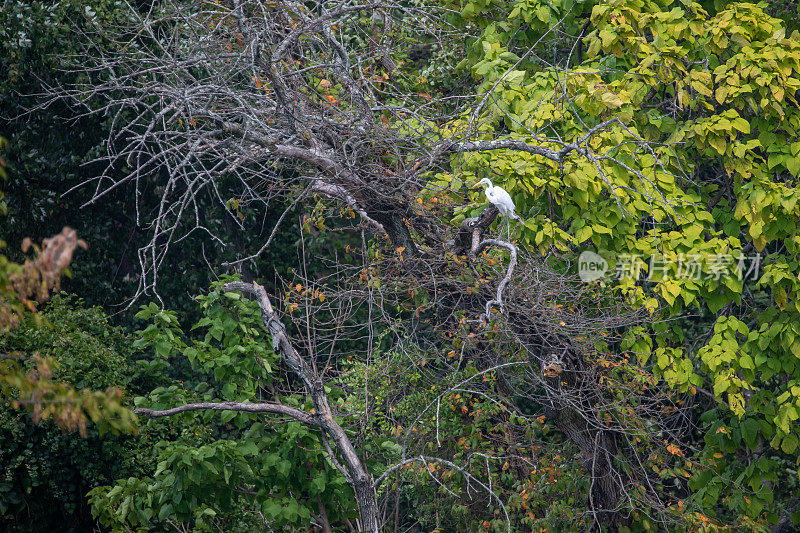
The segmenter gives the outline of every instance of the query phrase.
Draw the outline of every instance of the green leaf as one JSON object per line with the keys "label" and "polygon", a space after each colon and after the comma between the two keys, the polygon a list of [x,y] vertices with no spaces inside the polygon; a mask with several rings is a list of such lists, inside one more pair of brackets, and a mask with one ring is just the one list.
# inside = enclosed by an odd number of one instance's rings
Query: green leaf
{"label": "green leaf", "polygon": [[797,449],[798,443],[798,437],[794,434],[789,434],[784,437],[781,443],[781,450],[788,454],[792,454]]}
{"label": "green leaf", "polygon": [[750,134],[750,124],[743,118],[739,117],[734,119],[732,124],[734,128],[741,132],[745,134]]}
{"label": "green leaf", "polygon": [[[520,59],[520,57],[512,52],[507,51],[502,53],[501,53],[499,57],[504,60],[510,63],[517,63]],[[524,71],[523,74],[524,76]]]}
{"label": "green leaf", "polygon": [[719,376],[715,379],[713,390],[714,388],[714,394],[719,397],[726,391],[727,391],[730,386],[730,380],[725,376]]}
{"label": "green leaf", "polygon": [[318,494],[324,491],[327,484],[327,477],[324,471],[323,471],[313,479],[311,483],[311,486],[314,490]]}
{"label": "green leaf", "polygon": [[579,229],[575,232],[575,241],[579,244],[584,242],[592,236],[593,232],[592,227],[587,225]]}
{"label": "green leaf", "polygon": [[280,502],[274,499],[267,499],[262,505],[262,511],[268,519],[273,519],[277,517],[281,512],[282,508]]}
{"label": "green leaf", "polygon": [[173,508],[172,504],[166,504],[161,507],[159,511],[158,516],[159,521],[164,521],[168,518],[172,516],[173,512]]}
{"label": "green leaf", "polygon": [[243,455],[254,455],[258,454],[259,449],[256,443],[252,441],[249,441],[244,443],[239,446],[239,453]]}
{"label": "green leaf", "polygon": [[617,37],[617,35],[609,30],[605,29],[599,32],[599,36],[602,41],[603,48],[608,48],[614,41]]}
{"label": "green leaf", "polygon": [[754,420],[749,418],[742,421],[741,426],[742,437],[747,445],[751,450],[755,450],[758,446],[759,424]]}

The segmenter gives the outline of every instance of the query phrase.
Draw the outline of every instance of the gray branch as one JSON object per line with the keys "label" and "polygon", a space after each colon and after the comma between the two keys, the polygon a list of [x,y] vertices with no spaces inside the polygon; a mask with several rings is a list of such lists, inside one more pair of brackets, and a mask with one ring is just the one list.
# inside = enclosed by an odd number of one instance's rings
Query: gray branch
{"label": "gray branch", "polygon": [[144,408],[134,409],[134,413],[152,419],[173,416],[180,413],[202,410],[247,412],[252,413],[266,413],[284,415],[290,417],[310,426],[323,427],[315,415],[306,412],[292,407],[277,404],[267,403],[223,402],[201,402],[199,403],[185,404],[177,407],[164,410],[155,410]]}

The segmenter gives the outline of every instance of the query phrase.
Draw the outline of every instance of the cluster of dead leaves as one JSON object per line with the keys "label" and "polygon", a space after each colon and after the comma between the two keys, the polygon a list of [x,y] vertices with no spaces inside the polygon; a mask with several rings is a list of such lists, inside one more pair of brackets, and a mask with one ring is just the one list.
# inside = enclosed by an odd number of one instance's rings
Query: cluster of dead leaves
{"label": "cluster of dead leaves", "polygon": [[65,431],[78,431],[82,437],[87,437],[87,426],[90,421],[99,422],[103,421],[109,430],[118,432],[135,431],[135,421],[131,412],[123,406],[123,392],[115,387],[109,387],[105,391],[79,390],[69,384],[53,380],[53,372],[56,362],[53,358],[43,357],[36,353],[23,365],[16,359],[26,359],[26,357],[5,354],[0,360],[0,400],[7,402],[14,409],[25,408],[30,410],[34,424],[49,419],[58,427]]}
{"label": "cluster of dead leaves", "polygon": [[79,247],[87,250],[88,246],[84,240],[78,238],[75,230],[65,226],[61,233],[42,241],[41,247],[37,246],[30,238],[25,238],[22,244],[22,250],[25,254],[32,249],[35,256],[18,265],[8,262],[8,287],[2,287],[3,293],[0,297],[0,330],[5,330],[17,324],[22,311],[27,310],[35,312],[37,303],[41,303],[47,300],[51,292],[59,290],[61,277],[71,262],[75,251]]}

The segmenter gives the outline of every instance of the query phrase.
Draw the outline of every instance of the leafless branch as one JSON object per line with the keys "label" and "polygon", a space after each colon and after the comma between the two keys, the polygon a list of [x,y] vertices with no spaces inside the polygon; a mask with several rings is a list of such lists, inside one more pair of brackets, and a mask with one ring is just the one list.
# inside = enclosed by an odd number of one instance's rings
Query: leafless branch
{"label": "leafless branch", "polygon": [[138,408],[134,410],[135,414],[145,416],[152,419],[173,416],[181,413],[202,410],[247,412],[252,413],[264,413],[284,415],[299,421],[304,424],[315,427],[322,427],[322,425],[314,415],[301,410],[279,404],[263,403],[228,402],[202,402],[198,403],[186,404],[177,407],[164,410],[155,410],[144,408]]}

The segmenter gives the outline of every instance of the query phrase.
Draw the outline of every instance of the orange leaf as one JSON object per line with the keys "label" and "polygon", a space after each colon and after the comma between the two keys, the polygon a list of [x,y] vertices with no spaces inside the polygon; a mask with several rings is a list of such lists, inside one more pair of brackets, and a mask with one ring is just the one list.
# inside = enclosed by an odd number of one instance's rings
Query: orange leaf
{"label": "orange leaf", "polygon": [[684,455],[682,451],[675,445],[671,444],[667,446],[667,452],[668,450],[671,454],[676,455],[682,456]]}

